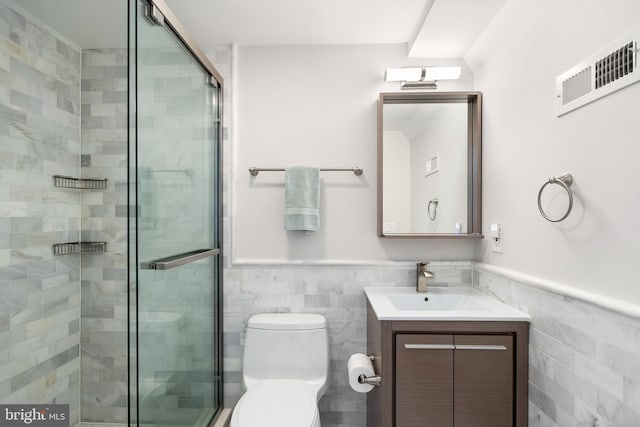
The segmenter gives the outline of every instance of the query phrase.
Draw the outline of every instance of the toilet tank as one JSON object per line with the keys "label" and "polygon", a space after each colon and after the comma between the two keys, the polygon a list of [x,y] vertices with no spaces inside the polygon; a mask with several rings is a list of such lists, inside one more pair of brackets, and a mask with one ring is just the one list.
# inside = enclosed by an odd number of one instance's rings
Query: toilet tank
{"label": "toilet tank", "polygon": [[265,379],[302,380],[318,387],[319,394],[324,392],[327,382],[329,362],[328,345],[328,338],[325,317],[315,314],[270,313],[255,315],[249,319],[245,342],[243,364],[243,385],[247,390],[259,381]]}

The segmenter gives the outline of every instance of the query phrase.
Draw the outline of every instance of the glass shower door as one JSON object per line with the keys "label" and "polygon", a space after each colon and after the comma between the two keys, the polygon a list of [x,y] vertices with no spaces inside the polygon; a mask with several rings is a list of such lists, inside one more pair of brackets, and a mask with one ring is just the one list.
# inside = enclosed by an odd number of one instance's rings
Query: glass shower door
{"label": "glass shower door", "polygon": [[136,293],[136,359],[137,409],[133,411],[138,425],[193,426],[206,426],[219,408],[220,397],[219,298],[220,263],[219,246],[219,122],[218,118],[219,88],[171,28],[146,17],[143,11],[149,5],[140,1],[137,20],[136,101],[136,181],[135,201],[137,270]]}

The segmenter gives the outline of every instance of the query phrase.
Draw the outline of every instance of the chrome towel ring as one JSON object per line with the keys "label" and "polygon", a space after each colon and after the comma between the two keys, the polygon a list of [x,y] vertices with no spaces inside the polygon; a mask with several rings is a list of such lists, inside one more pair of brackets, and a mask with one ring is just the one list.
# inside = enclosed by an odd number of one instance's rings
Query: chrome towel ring
{"label": "chrome towel ring", "polygon": [[[438,198],[434,198],[429,201],[428,206],[428,214],[431,221],[435,221],[437,216],[437,212],[438,202],[439,204]],[[432,211],[432,207],[433,205],[433,209]]]}
{"label": "chrome towel ring", "polygon": [[[550,177],[547,182],[543,184],[538,193],[538,207],[539,211],[543,217],[547,220],[551,222],[558,222],[562,221],[567,218],[571,211],[573,206],[573,196],[572,192],[570,188],[573,182],[573,176],[569,173],[565,173],[561,175],[556,177]],[[547,215],[542,207],[541,200],[542,194],[545,188],[548,184],[557,184],[563,187],[567,193],[569,198],[569,204],[567,210],[564,215],[557,219],[552,219]]]}

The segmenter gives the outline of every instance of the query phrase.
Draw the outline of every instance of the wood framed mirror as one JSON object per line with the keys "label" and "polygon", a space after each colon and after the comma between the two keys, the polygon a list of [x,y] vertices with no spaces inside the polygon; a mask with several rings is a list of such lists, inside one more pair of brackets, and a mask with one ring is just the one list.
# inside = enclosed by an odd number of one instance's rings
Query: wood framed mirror
{"label": "wood framed mirror", "polygon": [[482,94],[478,92],[403,92],[399,93],[380,93],[378,105],[378,236],[388,238],[482,238],[481,225],[482,129]]}

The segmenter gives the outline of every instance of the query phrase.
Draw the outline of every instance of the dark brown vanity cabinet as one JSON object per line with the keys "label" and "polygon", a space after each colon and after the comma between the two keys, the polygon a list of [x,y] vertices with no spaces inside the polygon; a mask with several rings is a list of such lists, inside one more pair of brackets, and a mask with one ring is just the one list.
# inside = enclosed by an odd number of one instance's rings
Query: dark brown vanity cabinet
{"label": "dark brown vanity cabinet", "polygon": [[374,363],[377,372],[382,378],[382,385],[368,393],[368,427],[527,427],[527,372],[528,322],[379,321],[370,307],[368,313],[368,352],[375,356]]}
{"label": "dark brown vanity cabinet", "polygon": [[429,420],[434,426],[451,427],[513,427],[513,358],[512,335],[485,335],[411,334],[397,333],[395,343],[395,422],[397,426],[410,427],[425,426],[425,420]]}

